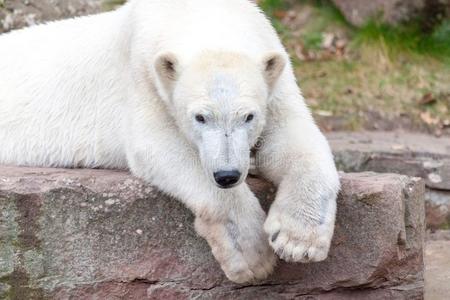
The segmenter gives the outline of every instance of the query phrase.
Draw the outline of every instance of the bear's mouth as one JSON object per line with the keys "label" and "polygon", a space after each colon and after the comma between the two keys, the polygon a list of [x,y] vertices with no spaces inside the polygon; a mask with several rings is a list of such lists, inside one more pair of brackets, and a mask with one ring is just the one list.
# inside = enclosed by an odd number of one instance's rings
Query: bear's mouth
{"label": "bear's mouth", "polygon": [[219,188],[224,190],[231,189],[239,185],[241,183],[237,183],[232,185],[222,186],[216,183],[216,186]]}

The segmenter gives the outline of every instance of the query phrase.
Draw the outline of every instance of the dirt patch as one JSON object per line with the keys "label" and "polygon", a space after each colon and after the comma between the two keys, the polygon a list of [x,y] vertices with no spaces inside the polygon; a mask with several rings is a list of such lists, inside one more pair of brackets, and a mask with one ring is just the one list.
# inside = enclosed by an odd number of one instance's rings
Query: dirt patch
{"label": "dirt patch", "polygon": [[428,300],[435,300],[448,299],[450,292],[450,240],[434,240],[426,242],[425,261],[426,268],[425,275],[425,298]]}

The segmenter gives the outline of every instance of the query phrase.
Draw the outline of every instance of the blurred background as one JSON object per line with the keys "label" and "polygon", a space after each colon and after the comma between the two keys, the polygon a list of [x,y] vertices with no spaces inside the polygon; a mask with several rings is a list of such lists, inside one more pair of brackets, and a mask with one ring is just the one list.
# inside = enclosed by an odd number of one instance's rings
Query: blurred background
{"label": "blurred background", "polygon": [[344,0],[322,1],[299,1],[266,0],[259,3],[272,19],[291,54],[296,68],[296,73],[306,99],[324,130],[389,130],[401,128],[406,130],[427,132],[438,136],[450,133],[450,1],[408,0]]}
{"label": "blurred background", "polygon": [[[257,2],[271,19],[289,51],[296,69],[296,74],[305,97],[322,129],[326,131],[347,130],[385,130],[402,129],[427,133],[437,136],[450,135],[450,0],[331,0],[327,1],[289,0],[261,0]],[[44,21],[108,10],[122,4],[122,0],[0,0],[0,33]]]}

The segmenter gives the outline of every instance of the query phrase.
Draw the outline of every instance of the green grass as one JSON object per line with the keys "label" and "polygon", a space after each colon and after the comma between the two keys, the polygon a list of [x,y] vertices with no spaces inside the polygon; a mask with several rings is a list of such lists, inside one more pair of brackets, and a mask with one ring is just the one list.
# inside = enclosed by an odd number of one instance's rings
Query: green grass
{"label": "green grass", "polygon": [[383,48],[392,59],[396,59],[396,55],[411,54],[427,57],[432,57],[443,61],[450,65],[450,20],[446,20],[427,30],[423,29],[425,22],[418,20],[412,21],[407,24],[397,26],[393,26],[372,20],[360,28],[357,28],[348,23],[342,13],[328,0],[300,0],[287,2],[283,0],[264,0],[260,2],[260,6],[272,20],[275,28],[279,32],[283,39],[289,38],[289,31],[274,15],[275,12],[286,9],[293,5],[298,4],[314,8],[316,17],[306,24],[305,23],[304,33],[301,38],[305,47],[313,50],[319,48],[322,40],[322,34],[333,27],[339,27],[347,32],[350,37],[353,47],[358,48],[364,45],[369,45]]}
{"label": "green grass", "polygon": [[357,45],[368,44],[385,46],[389,55],[395,55],[399,53],[407,53],[433,57],[444,61],[450,64],[450,21],[448,20],[437,26],[429,33],[423,31],[417,23],[411,23],[406,25],[396,26],[392,26],[375,21],[371,21],[355,32],[354,40]]}
{"label": "green grass", "polygon": [[403,52],[425,56],[429,56],[446,61],[448,64],[450,61],[450,20],[448,19],[441,22],[435,22],[433,28],[423,28],[429,26],[428,22],[419,19],[411,21],[409,23],[396,26],[385,24],[375,20],[370,21],[360,28],[357,28],[348,23],[342,13],[328,0],[297,0],[297,2],[315,7],[319,17],[317,20],[312,20],[315,27],[308,30],[316,33],[325,30],[329,25],[344,27],[350,34],[354,45],[358,46],[365,43],[386,47],[390,55],[394,55]]}
{"label": "green grass", "polygon": [[316,31],[312,31],[314,32],[309,32],[304,34],[302,39],[303,43],[303,46],[308,50],[319,50],[321,47],[323,40],[323,36],[322,32]]}
{"label": "green grass", "polygon": [[330,2],[332,1],[326,0],[298,0],[297,2],[315,7],[318,10],[320,10],[321,17],[328,22],[335,24],[342,25],[349,27],[354,27],[349,23],[348,23],[343,14],[337,9],[335,5]]}
{"label": "green grass", "polygon": [[[419,62],[415,60],[398,61],[392,62],[385,58],[383,53],[376,49],[368,48],[359,53],[360,56],[356,59],[300,62],[296,67],[296,74],[298,78],[306,99],[313,111],[320,114],[321,111],[326,111],[342,120],[341,129],[356,130],[366,126],[366,112],[374,112],[384,116],[388,119],[395,120],[401,114],[405,114],[417,124],[421,123],[420,114],[427,111],[431,117],[444,120],[449,118],[450,108],[450,87],[447,82],[450,77],[450,68],[443,68],[441,63],[435,60]],[[436,100],[435,102],[427,105],[421,105],[417,102],[427,93],[431,93]]]}
{"label": "green grass", "polygon": [[285,1],[281,0],[262,0],[259,5],[263,10],[269,17],[273,17],[274,12],[278,10],[282,10],[287,8],[287,5]]}
{"label": "green grass", "polygon": [[[447,81],[450,76],[449,60],[450,34],[450,21],[445,22],[436,27],[428,34],[421,30],[418,25],[412,23],[395,27],[371,21],[360,29],[349,25],[338,11],[326,1],[298,0],[295,10],[299,12],[310,10],[308,19],[299,26],[294,23],[292,28],[288,25],[285,43],[292,54],[296,73],[308,104],[316,115],[330,115],[338,120],[338,128],[352,130],[357,130],[366,127],[369,115],[378,115],[387,122],[394,123],[401,115],[411,121],[411,126],[418,129],[423,123],[422,113],[428,113],[431,119],[448,120],[450,111],[450,86]],[[334,33],[349,40],[345,56],[333,59],[304,61],[296,59],[293,45],[300,43],[308,50],[320,52],[323,36],[329,33]],[[419,104],[420,99],[427,93],[432,93],[435,102],[425,105]],[[293,36],[289,34],[289,30],[297,33]]]}

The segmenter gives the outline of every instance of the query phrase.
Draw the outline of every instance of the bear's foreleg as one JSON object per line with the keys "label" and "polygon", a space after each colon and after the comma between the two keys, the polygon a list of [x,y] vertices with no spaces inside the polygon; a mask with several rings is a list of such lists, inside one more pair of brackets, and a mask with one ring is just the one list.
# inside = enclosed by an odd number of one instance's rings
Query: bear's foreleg
{"label": "bear's foreleg", "polygon": [[216,218],[212,218],[203,215],[196,218],[195,227],[198,233],[207,240],[215,257],[218,261],[229,279],[235,282],[240,283],[250,282],[265,278],[272,273],[276,261],[276,257],[267,240],[267,235],[263,230],[263,225],[266,218],[266,215],[260,206],[258,200],[244,183],[223,195],[216,198],[220,201],[228,201],[231,206],[228,210],[228,214],[226,219]]}
{"label": "bear's foreleg", "polygon": [[322,261],[327,257],[334,229],[336,209],[336,199],[340,186],[338,176],[329,146],[325,138],[314,123],[307,109],[299,92],[294,89],[293,93],[281,94],[274,99],[266,130],[262,137],[262,145],[257,154],[257,163],[264,176],[275,183],[278,187],[278,191],[275,201],[270,209],[264,228],[269,236],[269,242],[277,254],[286,261],[299,262]]}

